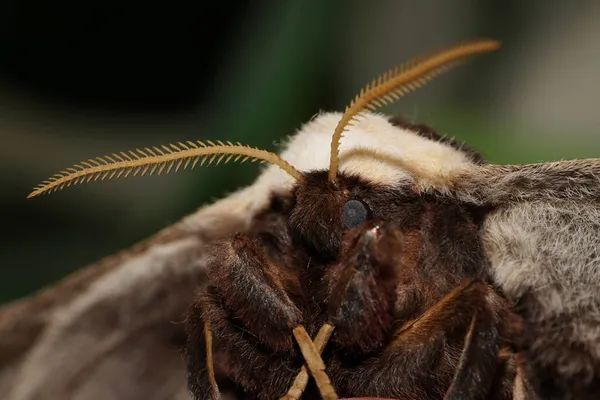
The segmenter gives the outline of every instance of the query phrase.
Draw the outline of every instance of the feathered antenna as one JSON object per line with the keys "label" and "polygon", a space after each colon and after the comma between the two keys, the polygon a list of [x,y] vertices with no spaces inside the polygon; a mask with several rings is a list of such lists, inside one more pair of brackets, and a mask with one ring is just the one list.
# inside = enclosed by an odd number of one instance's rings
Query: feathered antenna
{"label": "feathered antenna", "polygon": [[299,182],[304,180],[303,174],[277,155],[270,152],[236,143],[218,141],[214,142],[207,140],[206,142],[198,141],[156,146],[122,152],[87,160],[64,170],[39,184],[28,196],[29,198],[59,190],[72,185],[107,179],[148,174],[160,174],[166,169],[167,175],[173,169],[177,172],[181,167],[193,169],[200,161],[200,166],[209,165],[216,161],[216,165],[222,162],[227,163],[231,161],[244,163],[249,160],[253,163],[261,159],[261,163],[268,162],[281,168]]}
{"label": "feathered antenna", "polygon": [[389,71],[381,75],[365,86],[346,109],[334,131],[331,146],[329,176],[329,182],[335,182],[339,165],[339,147],[341,138],[344,132],[357,121],[365,109],[374,111],[379,107],[395,101],[406,94],[415,90],[473,55],[498,49],[500,45],[499,41],[483,40],[455,46],[427,57],[422,56]]}

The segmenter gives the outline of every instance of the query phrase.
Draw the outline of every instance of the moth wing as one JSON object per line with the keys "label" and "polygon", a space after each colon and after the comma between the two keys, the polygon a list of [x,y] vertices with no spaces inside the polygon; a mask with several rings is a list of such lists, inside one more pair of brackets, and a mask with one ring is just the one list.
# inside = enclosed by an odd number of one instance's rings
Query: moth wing
{"label": "moth wing", "polygon": [[528,335],[534,342],[528,345],[528,373],[537,379],[553,383],[546,389],[553,393],[563,391],[574,398],[596,398],[600,379],[600,331],[598,327],[600,320],[600,259],[598,255],[600,244],[600,159],[588,159],[515,166],[486,165],[473,167],[453,183],[457,194],[465,200],[490,207],[482,227],[482,236],[492,278],[511,300],[518,302],[518,310],[527,322]]}
{"label": "moth wing", "polygon": [[596,256],[600,244],[600,158],[521,165],[472,165],[461,171],[455,172],[448,182],[448,190],[463,201],[491,208],[484,221],[482,235],[494,277],[508,295],[517,298],[529,292],[534,292],[548,313],[571,313],[580,308],[590,307],[596,309],[600,306],[597,288],[600,283],[600,259]]}
{"label": "moth wing", "polygon": [[198,288],[204,280],[207,247],[212,241],[246,229],[256,211],[266,205],[268,198],[263,184],[258,182],[194,213],[138,245],[73,274],[56,285],[31,296],[0,308],[0,392],[6,394],[8,400],[38,400],[64,398],[77,399],[187,399],[185,366],[179,352],[183,339],[183,325],[184,313]]}

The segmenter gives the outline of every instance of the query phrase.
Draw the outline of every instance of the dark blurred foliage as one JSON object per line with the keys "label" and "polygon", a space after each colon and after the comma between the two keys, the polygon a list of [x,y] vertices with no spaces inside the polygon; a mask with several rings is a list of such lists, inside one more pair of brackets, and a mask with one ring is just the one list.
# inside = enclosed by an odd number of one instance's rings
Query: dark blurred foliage
{"label": "dark blurred foliage", "polygon": [[0,188],[0,206],[4,214],[0,258],[0,302],[16,298],[57,280],[71,272],[127,246],[178,220],[198,207],[251,182],[258,172],[257,166],[227,165],[164,177],[137,178],[92,184],[25,201],[30,188],[54,173],[81,160],[131,148],[200,138],[237,140],[271,150],[320,110],[341,110],[365,82],[386,69],[419,54],[475,37],[490,37],[503,40],[503,51],[477,58],[384,111],[434,126],[439,132],[465,140],[494,162],[526,162],[600,155],[600,143],[593,135],[600,122],[594,102],[599,84],[600,56],[598,45],[600,8],[595,2],[524,1],[405,1],[379,2],[306,0],[293,2],[165,2],[4,0],[0,5]]}

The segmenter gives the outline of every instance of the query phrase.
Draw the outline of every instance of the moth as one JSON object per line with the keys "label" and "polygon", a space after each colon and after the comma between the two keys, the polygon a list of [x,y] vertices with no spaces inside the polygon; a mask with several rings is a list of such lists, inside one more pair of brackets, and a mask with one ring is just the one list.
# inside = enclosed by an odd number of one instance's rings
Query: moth
{"label": "moth", "polygon": [[[176,243],[182,247],[161,249],[187,266],[197,263],[206,271],[207,286],[201,287],[187,313],[185,348],[188,387],[196,398],[219,398],[218,381],[223,373],[234,388],[256,398],[315,396],[370,396],[408,398],[595,398],[600,390],[600,359],[598,237],[600,214],[598,207],[598,159],[522,165],[496,165],[485,163],[475,151],[441,137],[425,126],[406,123],[375,113],[377,108],[401,97],[473,55],[498,48],[497,41],[476,41],[445,50],[384,73],[362,90],[344,112],[319,114],[290,139],[281,155],[229,142],[187,142],[118,153],[79,163],[37,186],[30,197],[93,180],[176,171],[206,164],[250,160],[270,163],[255,183],[202,210],[133,252],[132,259],[148,256],[153,244]],[[70,390],[78,384],[76,371],[49,388]],[[36,398],[43,390],[23,385],[12,390],[23,398]],[[42,350],[36,349],[22,370],[33,370]],[[64,284],[78,288],[75,278]],[[314,379],[307,387],[308,369]]]}

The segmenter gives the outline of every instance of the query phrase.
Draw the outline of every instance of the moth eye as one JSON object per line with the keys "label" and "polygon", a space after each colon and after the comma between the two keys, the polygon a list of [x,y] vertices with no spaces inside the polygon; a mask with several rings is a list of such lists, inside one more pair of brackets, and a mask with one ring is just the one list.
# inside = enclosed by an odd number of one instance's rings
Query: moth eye
{"label": "moth eye", "polygon": [[370,218],[371,211],[367,205],[361,201],[357,200],[349,200],[344,204],[343,211],[343,222],[346,228],[352,228],[357,226],[361,224],[365,221]]}

